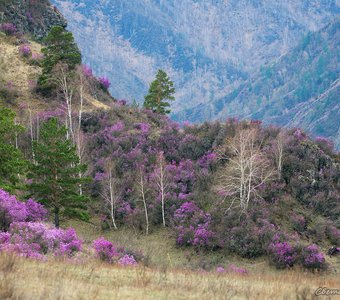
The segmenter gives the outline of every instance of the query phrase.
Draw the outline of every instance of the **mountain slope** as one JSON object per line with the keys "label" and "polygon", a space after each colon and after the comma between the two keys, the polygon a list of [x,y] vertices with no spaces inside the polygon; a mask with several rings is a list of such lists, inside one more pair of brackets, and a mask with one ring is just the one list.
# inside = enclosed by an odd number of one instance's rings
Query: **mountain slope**
{"label": "mountain slope", "polygon": [[0,0],[0,23],[5,22],[9,22],[15,25],[19,32],[24,33],[31,33],[36,39],[40,40],[47,35],[50,29],[54,26],[59,26],[66,27],[67,23],[65,19],[61,14],[56,7],[51,5],[50,1],[46,0],[33,1],[11,0]]}
{"label": "mountain slope", "polygon": [[148,87],[158,68],[164,68],[174,81],[177,88],[176,101],[173,108],[176,112],[224,97],[263,65],[284,54],[305,34],[310,31],[315,31],[326,25],[334,16],[338,9],[335,1],[264,1],[243,0],[239,1],[194,0],[182,1],[177,0],[167,1],[152,0],[146,1],[125,1],[53,0],[69,21],[69,28],[74,34],[84,56],[85,62],[93,66],[96,74],[105,74],[110,77],[113,83],[111,91],[114,96],[142,101]]}
{"label": "mountain slope", "polygon": [[296,126],[301,127],[315,135],[320,135],[331,137],[339,148],[340,144],[339,130],[340,125],[339,78],[339,19],[320,31],[308,34],[299,45],[286,55],[265,67],[227,96],[220,99],[181,113],[174,116],[175,119],[187,119],[193,122],[198,122],[203,116],[208,119],[222,119],[228,116],[234,116],[242,118],[251,118],[264,120],[266,124],[271,123],[283,126]]}

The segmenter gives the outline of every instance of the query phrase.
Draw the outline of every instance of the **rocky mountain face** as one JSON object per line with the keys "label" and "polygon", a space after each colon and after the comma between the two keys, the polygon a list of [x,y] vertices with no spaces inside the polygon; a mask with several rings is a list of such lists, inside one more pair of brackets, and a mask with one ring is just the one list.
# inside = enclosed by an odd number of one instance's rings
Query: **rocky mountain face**
{"label": "rocky mountain face", "polygon": [[67,23],[65,19],[56,7],[51,5],[50,0],[0,0],[0,23],[8,22],[14,24],[19,32],[30,33],[38,40],[40,40],[45,37],[53,26],[59,26],[66,27]]}

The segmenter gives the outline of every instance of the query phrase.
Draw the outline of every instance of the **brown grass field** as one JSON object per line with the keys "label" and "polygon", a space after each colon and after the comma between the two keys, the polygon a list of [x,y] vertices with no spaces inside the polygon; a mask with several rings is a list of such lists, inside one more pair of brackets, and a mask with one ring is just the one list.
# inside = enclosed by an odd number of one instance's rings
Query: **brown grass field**
{"label": "brown grass field", "polygon": [[[336,299],[336,297],[314,296],[315,290],[319,287],[325,287],[335,289],[340,289],[339,267],[331,268],[328,272],[315,274],[298,269],[286,271],[279,271],[269,265],[265,259],[245,260],[225,254],[211,253],[198,254],[193,251],[180,249],[175,246],[170,231],[165,229],[155,230],[148,237],[129,229],[121,229],[117,231],[102,231],[96,226],[75,221],[64,223],[65,227],[71,226],[75,227],[80,237],[84,240],[85,248],[85,255],[70,261],[52,258],[44,262],[27,259],[5,254],[0,254],[0,299],[30,299],[34,300],[57,299],[138,299],[142,300],[147,299],[244,299]],[[128,268],[104,264],[93,258],[88,249],[92,241],[102,235],[113,242],[144,253],[146,260],[137,267]],[[213,266],[211,273],[197,270],[205,266],[206,261],[226,266],[231,263],[249,270],[249,275],[227,274],[217,274]],[[327,257],[329,263],[336,267],[339,263],[339,259]]]}
{"label": "brown grass field", "polygon": [[[34,300],[43,299],[167,299],[275,299],[314,299],[319,298],[313,295],[317,287],[340,288],[340,276],[321,274],[315,274],[292,271],[279,272],[275,274],[255,273],[247,275],[227,274],[220,275],[215,273],[187,271],[178,269],[154,269],[143,266],[127,268],[102,264],[97,261],[75,262],[52,260],[46,262],[36,261],[17,257],[10,255],[0,254],[0,299],[30,299]],[[326,299],[336,299],[332,297],[320,297]]]}

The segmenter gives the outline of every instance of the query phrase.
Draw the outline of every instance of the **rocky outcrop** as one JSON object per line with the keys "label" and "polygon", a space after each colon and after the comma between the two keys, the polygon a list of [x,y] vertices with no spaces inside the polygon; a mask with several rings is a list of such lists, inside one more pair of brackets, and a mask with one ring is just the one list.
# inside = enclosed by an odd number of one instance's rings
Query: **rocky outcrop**
{"label": "rocky outcrop", "polygon": [[47,0],[8,0],[9,1],[0,2],[0,23],[9,22],[14,24],[21,33],[31,33],[35,39],[42,40],[48,33],[53,26],[61,26],[65,28],[67,26],[67,22],[58,9]]}

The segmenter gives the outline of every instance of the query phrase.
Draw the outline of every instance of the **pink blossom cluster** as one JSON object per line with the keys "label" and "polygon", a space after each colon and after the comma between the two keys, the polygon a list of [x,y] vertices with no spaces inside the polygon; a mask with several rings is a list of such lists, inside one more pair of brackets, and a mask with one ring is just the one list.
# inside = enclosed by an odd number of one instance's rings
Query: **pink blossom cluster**
{"label": "pink blossom cluster", "polygon": [[11,195],[5,191],[0,189],[0,230],[7,230],[11,223],[18,222],[24,222],[26,221],[37,222],[46,220],[47,216],[47,210],[40,204],[30,199],[26,203],[18,201],[15,196]]}
{"label": "pink blossom cluster", "polygon": [[126,106],[127,105],[127,101],[123,99],[120,99],[119,101],[118,99],[116,103],[120,106]]}
{"label": "pink blossom cluster", "polygon": [[209,152],[205,154],[198,160],[198,165],[203,169],[209,169],[213,163],[217,161],[217,154],[214,152]]}
{"label": "pink blossom cluster", "polygon": [[293,135],[298,141],[302,141],[306,139],[306,135],[304,133],[301,129],[296,129],[293,134]]}
{"label": "pink blossom cluster", "polygon": [[24,44],[19,47],[19,54],[23,57],[27,58],[31,56],[32,55],[32,51],[30,46],[28,44]]}
{"label": "pink blossom cluster", "polygon": [[137,129],[141,131],[142,133],[147,134],[149,133],[151,126],[149,123],[138,123],[135,125]]}
{"label": "pink blossom cluster", "polygon": [[93,242],[93,247],[97,256],[103,261],[105,262],[112,263],[114,259],[118,257],[119,255],[117,251],[115,246],[109,241],[108,241],[103,237],[101,237],[94,241]]}
{"label": "pink blossom cluster", "polygon": [[86,65],[82,65],[82,71],[84,75],[85,76],[89,78],[93,77],[93,72],[91,68],[92,67],[90,67]]}
{"label": "pink blossom cluster", "polygon": [[30,199],[26,202],[20,202],[15,197],[0,189],[0,251],[7,251],[16,253],[23,256],[43,259],[46,254],[73,256],[74,253],[81,251],[82,241],[77,236],[75,230],[71,228],[66,230],[58,229],[42,222],[47,220],[47,210],[40,204]]}
{"label": "pink blossom cluster", "polygon": [[137,263],[135,259],[132,255],[126,254],[118,260],[118,264],[122,266],[132,266],[137,265]]}
{"label": "pink blossom cluster", "polygon": [[58,256],[71,256],[75,253],[81,251],[82,241],[78,239],[74,229],[71,228],[66,230],[58,229],[43,223],[35,222],[16,222],[11,224],[8,232],[2,234],[2,239],[0,235],[0,251],[4,251],[13,252],[25,257],[44,258],[45,255],[50,254]]}
{"label": "pink blossom cluster", "polygon": [[4,32],[5,34],[10,36],[15,34],[17,31],[17,30],[16,26],[12,23],[4,23],[0,25],[0,30]]}
{"label": "pink blossom cluster", "polygon": [[302,256],[302,265],[307,268],[310,269],[324,269],[326,266],[325,258],[323,254],[318,246],[314,244],[312,244],[302,249],[301,258]]}
{"label": "pink blossom cluster", "polygon": [[109,88],[111,84],[108,78],[104,77],[99,77],[98,80],[101,87],[106,90],[109,89]]}
{"label": "pink blossom cluster", "polygon": [[200,209],[199,209],[195,203],[191,202],[186,202],[178,209],[176,211],[174,215],[175,225],[176,223],[175,229],[177,233],[177,237],[176,241],[178,245],[183,246],[187,246],[192,245],[196,247],[208,247],[213,245],[213,241],[216,235],[210,228],[210,215],[205,213]]}
{"label": "pink blossom cluster", "polygon": [[271,254],[271,258],[274,263],[276,267],[281,268],[292,267],[295,263],[297,259],[297,252],[295,248],[288,242],[274,242],[269,245],[269,250]]}
{"label": "pink blossom cluster", "polygon": [[103,237],[99,238],[93,242],[92,246],[95,251],[97,257],[101,260],[108,263],[116,263],[116,262],[120,265],[125,266],[129,266],[136,265],[137,263],[134,256],[125,252],[124,248],[115,245],[109,241],[108,241]]}

